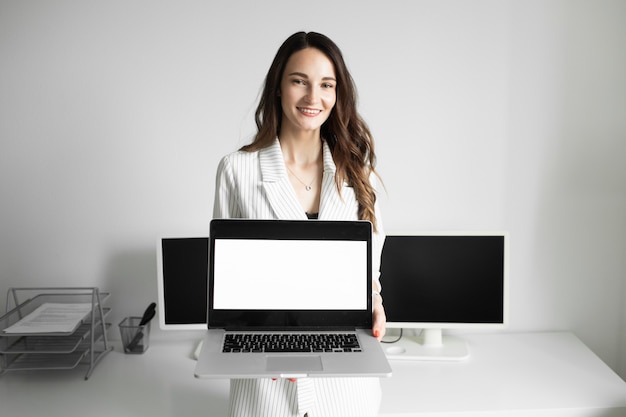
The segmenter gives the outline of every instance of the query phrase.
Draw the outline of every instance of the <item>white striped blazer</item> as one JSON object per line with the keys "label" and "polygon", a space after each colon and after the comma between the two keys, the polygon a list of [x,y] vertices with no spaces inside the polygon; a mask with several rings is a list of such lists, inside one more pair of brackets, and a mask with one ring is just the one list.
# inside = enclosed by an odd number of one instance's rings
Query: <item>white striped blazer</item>
{"label": "white striped blazer", "polygon": [[[222,158],[217,168],[213,218],[287,219],[292,220],[307,219],[305,211],[300,204],[288,177],[279,141],[277,139],[271,146],[254,152],[237,151]],[[319,220],[358,220],[358,207],[353,188],[344,183],[340,193],[337,189],[335,179],[336,169],[328,143],[323,141],[323,175],[320,199]],[[373,235],[372,269],[376,284],[380,287],[378,276],[382,246],[384,242],[383,225],[378,204],[375,204],[375,211],[377,222],[377,232]],[[370,179],[375,189],[379,183],[373,174]]]}
{"label": "white striped blazer", "polygon": [[[357,417],[376,416],[380,405],[381,395],[379,379],[375,378],[323,378],[319,379],[300,379],[295,384],[285,380],[273,381],[269,379],[231,379],[229,417],[259,417],[263,416],[282,417],[306,416],[311,417]],[[300,204],[288,177],[280,144],[277,139],[271,146],[254,152],[237,151],[222,158],[217,169],[213,218],[292,219],[307,219],[305,211]],[[335,181],[336,169],[329,146],[323,141],[323,165],[324,169],[320,199],[319,220],[358,220],[358,205],[352,188],[345,183],[339,194]],[[380,290],[379,275],[380,257],[384,240],[383,226],[378,206],[376,203],[377,232],[373,235],[372,265],[375,276],[375,282]],[[374,174],[371,179],[376,190],[377,182]]]}

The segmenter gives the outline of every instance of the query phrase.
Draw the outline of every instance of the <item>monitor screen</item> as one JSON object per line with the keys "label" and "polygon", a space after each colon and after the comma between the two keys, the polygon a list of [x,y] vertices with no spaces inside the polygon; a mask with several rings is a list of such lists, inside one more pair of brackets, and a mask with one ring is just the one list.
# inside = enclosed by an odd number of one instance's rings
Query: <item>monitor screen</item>
{"label": "monitor screen", "polygon": [[158,302],[160,328],[166,330],[198,330],[207,329],[208,237],[186,237],[184,238],[161,238],[157,240]]}
{"label": "monitor screen", "polygon": [[387,235],[383,249],[381,261],[381,281],[388,328],[423,329],[424,338],[429,337],[431,346],[444,343],[443,329],[491,329],[504,328],[508,321],[508,238],[506,232],[492,233],[391,233]]}

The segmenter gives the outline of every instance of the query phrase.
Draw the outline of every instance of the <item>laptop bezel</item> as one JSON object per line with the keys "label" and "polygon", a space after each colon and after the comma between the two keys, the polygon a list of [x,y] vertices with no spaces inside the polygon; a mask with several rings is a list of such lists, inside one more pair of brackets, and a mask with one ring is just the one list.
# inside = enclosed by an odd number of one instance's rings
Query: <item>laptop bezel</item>
{"label": "laptop bezel", "polygon": [[[208,306],[208,329],[243,330],[342,330],[360,328],[372,329],[372,302],[371,298],[372,284],[372,225],[369,221],[321,220],[264,220],[242,219],[213,219],[210,223],[207,308]],[[363,297],[367,300],[366,308],[359,310],[235,310],[215,309],[213,295],[210,290],[214,287],[214,261],[215,239],[296,239],[333,240],[354,240],[367,242],[367,274]],[[246,254],[242,254],[243,262]]]}

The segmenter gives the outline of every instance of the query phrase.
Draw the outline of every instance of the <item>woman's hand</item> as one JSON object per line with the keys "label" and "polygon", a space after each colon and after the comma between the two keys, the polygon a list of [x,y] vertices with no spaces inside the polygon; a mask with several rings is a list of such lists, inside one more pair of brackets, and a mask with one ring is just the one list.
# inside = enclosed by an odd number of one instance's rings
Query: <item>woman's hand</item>
{"label": "woman's hand", "polygon": [[384,308],[380,294],[375,293],[372,300],[373,306],[373,321],[372,334],[380,341],[384,336],[386,332],[386,316]]}

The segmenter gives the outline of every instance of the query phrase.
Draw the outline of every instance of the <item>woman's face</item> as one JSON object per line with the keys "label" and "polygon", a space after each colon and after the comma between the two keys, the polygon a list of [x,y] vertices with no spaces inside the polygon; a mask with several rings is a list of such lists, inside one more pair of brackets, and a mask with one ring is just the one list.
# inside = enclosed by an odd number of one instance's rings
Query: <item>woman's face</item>
{"label": "woman's face", "polygon": [[288,60],[282,78],[280,88],[280,93],[283,114],[281,132],[310,132],[319,131],[321,126],[328,118],[336,102],[336,86],[337,82],[333,63],[324,53],[314,48],[307,48],[294,53]]}

